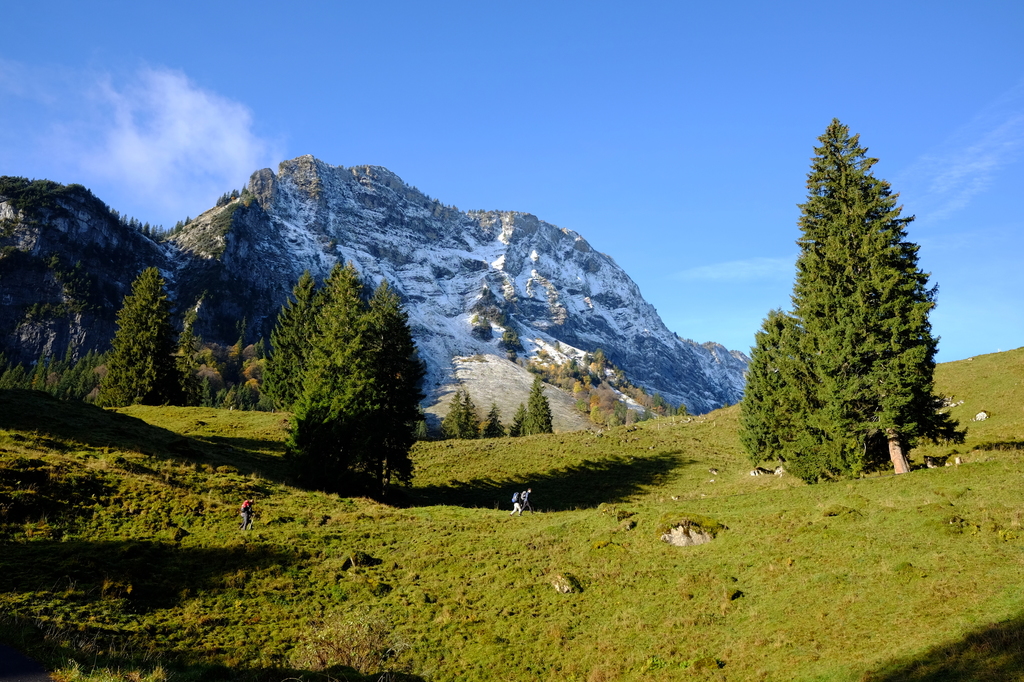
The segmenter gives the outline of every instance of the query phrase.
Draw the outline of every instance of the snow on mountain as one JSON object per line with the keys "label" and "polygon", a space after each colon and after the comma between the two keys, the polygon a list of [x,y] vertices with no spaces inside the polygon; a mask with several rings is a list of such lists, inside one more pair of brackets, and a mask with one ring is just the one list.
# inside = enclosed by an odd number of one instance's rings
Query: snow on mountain
{"label": "snow on mountain", "polygon": [[268,337],[280,306],[304,269],[321,281],[335,262],[352,261],[371,285],[386,278],[403,297],[428,374],[428,394],[454,379],[453,357],[478,354],[505,356],[500,336],[508,326],[516,331],[527,357],[543,346],[559,344],[590,353],[599,348],[635,383],[700,413],[740,399],[747,357],[714,343],[698,345],[671,333],[634,283],[608,256],[594,251],[581,235],[519,212],[462,212],[429,198],[385,168],[374,166],[344,167],[327,165],[309,155],[281,163],[276,174],[267,168],[254,173],[241,199],[203,214],[175,238],[177,269],[174,276],[182,296],[196,298],[203,288],[214,302],[225,296],[218,317],[240,319],[245,315],[252,330]]}
{"label": "snow on mountain", "polygon": [[203,300],[196,329],[206,341],[234,344],[243,320],[246,340],[269,339],[279,311],[304,269],[322,281],[336,262],[352,261],[372,286],[386,278],[403,298],[427,372],[428,405],[440,400],[460,376],[455,358],[507,355],[502,335],[518,337],[518,356],[582,357],[599,349],[634,382],[676,404],[684,402],[692,412],[704,412],[741,397],[747,357],[716,344],[697,344],[671,333],[634,283],[611,258],[594,250],[581,235],[520,212],[463,212],[424,195],[384,167],[333,167],[306,155],[254,173],[241,197],[204,212],[162,245],[138,232],[82,186],[45,183],[27,193],[27,180],[8,177],[0,205],[0,352],[22,363],[44,354],[109,349],[118,309],[134,278],[145,266],[160,268],[179,313]]}

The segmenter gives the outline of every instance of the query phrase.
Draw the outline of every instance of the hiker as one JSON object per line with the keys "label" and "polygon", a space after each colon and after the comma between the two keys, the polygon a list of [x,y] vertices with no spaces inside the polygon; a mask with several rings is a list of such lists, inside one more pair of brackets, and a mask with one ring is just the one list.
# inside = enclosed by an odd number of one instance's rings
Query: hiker
{"label": "hiker", "polygon": [[520,501],[521,497],[519,492],[515,492],[512,497],[513,509],[509,516],[516,515],[517,511],[521,517],[522,511],[522,507]]}
{"label": "hiker", "polygon": [[250,499],[246,499],[242,504],[240,510],[240,515],[242,519],[240,526],[240,530],[250,530],[253,522],[253,501]]}
{"label": "hiker", "polygon": [[523,510],[524,511],[528,509],[532,513],[534,513],[534,509],[529,501],[529,496],[532,492],[532,488],[528,488],[527,490],[522,492],[520,496],[521,505],[521,509],[520,516]]}

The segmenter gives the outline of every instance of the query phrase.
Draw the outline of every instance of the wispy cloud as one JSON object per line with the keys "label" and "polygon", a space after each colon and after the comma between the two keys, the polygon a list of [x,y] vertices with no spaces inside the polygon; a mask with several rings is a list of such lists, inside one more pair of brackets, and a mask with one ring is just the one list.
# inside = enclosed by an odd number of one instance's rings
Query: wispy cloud
{"label": "wispy cloud", "polygon": [[778,258],[756,257],[748,259],[731,261],[696,267],[674,273],[672,279],[684,281],[727,282],[774,281],[791,279],[795,271],[795,256],[790,258]]}
{"label": "wispy cloud", "polygon": [[973,198],[987,189],[1001,170],[1018,159],[1024,149],[1024,82],[1020,82],[983,110],[973,120],[958,131],[945,143],[943,151],[923,156],[902,174],[899,186],[905,181],[910,188],[903,196],[912,196],[919,207],[918,218],[939,220],[968,206]]}
{"label": "wispy cloud", "polygon": [[251,173],[277,159],[273,143],[256,133],[253,112],[243,104],[196,85],[184,72],[162,68],[142,67],[124,78],[105,73],[38,72],[12,62],[0,62],[0,97],[26,109],[36,111],[40,120],[29,122],[23,117],[8,123],[23,128],[27,139],[20,143],[20,151],[5,154],[9,164],[22,163],[40,174],[39,165],[31,166],[32,159],[42,157],[48,160],[40,172],[56,176],[58,168],[67,179],[104,190],[103,198],[117,208],[119,196],[130,198],[129,204],[146,211],[146,216],[184,216],[184,211],[208,207],[219,193],[241,187]]}
{"label": "wispy cloud", "polygon": [[101,108],[110,113],[109,123],[96,144],[80,146],[80,164],[87,171],[123,184],[153,201],[169,207],[215,191],[237,187],[252,172],[266,163],[270,149],[269,143],[254,133],[252,112],[244,105],[198,87],[181,72],[157,69],[141,70],[134,81],[120,88],[107,76],[94,86],[92,93]]}

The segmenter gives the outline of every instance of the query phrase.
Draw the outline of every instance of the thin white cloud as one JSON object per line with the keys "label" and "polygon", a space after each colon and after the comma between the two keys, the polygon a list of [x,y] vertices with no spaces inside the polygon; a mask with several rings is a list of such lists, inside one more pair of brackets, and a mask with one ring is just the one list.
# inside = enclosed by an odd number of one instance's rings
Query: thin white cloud
{"label": "thin white cloud", "polygon": [[118,88],[108,76],[96,83],[92,92],[99,109],[108,115],[95,145],[79,145],[79,162],[84,171],[124,185],[162,207],[186,205],[209,198],[211,193],[239,187],[254,170],[266,165],[270,150],[268,142],[254,133],[252,112],[243,105],[197,86],[181,72],[161,69],[143,69],[129,85]]}
{"label": "thin white cloud", "polygon": [[675,273],[671,278],[683,281],[725,282],[773,281],[792,279],[795,271],[795,257],[783,258],[754,257],[749,259],[731,261],[696,267]]}
{"label": "thin white cloud", "polygon": [[31,67],[15,62],[0,60],[0,139],[5,144],[0,154],[4,172],[85,184],[114,208],[131,211],[143,220],[169,223],[211,206],[219,194],[242,187],[252,172],[276,162],[280,157],[276,145],[256,132],[253,112],[243,104],[203,88],[179,71],[162,68],[141,68],[125,76],[64,69]]}
{"label": "thin white cloud", "polygon": [[902,194],[906,197],[913,197],[915,205],[919,206],[918,217],[929,220],[940,220],[968,206],[974,197],[985,191],[1003,168],[1015,162],[1024,150],[1024,81],[1009,90],[980,113],[946,142],[944,151],[922,157],[903,173],[899,186],[906,181],[910,189]]}

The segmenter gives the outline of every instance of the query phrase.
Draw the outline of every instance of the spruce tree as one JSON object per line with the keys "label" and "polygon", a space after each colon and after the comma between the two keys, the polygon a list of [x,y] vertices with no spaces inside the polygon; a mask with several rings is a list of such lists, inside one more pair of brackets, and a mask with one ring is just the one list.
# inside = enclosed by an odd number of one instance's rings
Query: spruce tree
{"label": "spruce tree", "polygon": [[[313,281],[305,275],[296,290],[296,301],[312,301],[309,331],[303,344],[281,332],[276,339],[302,363],[292,367],[288,380],[297,391],[288,446],[303,480],[322,489],[385,495],[393,479],[409,484],[414,470],[408,454],[422,420],[419,405],[424,368],[418,357],[407,316],[395,291],[385,282],[378,287],[368,302],[364,301],[364,286],[352,263],[334,267],[322,289],[313,297]],[[292,334],[300,325],[292,323],[300,316],[289,317],[277,330]]]}
{"label": "spruce tree", "polygon": [[275,327],[271,335],[271,343],[273,351],[267,364],[262,389],[281,409],[290,410],[301,392],[306,357],[314,330],[314,320],[317,307],[315,281],[307,269],[301,276],[293,290],[292,297],[280,310]]}
{"label": "spruce tree", "polygon": [[468,389],[464,389],[463,394],[463,403],[461,412],[462,416],[461,433],[460,437],[466,439],[474,439],[480,437],[481,420],[477,412],[477,408],[470,395]]}
{"label": "spruce tree", "polygon": [[539,376],[535,376],[526,408],[526,417],[520,430],[522,435],[531,435],[553,432],[552,423],[552,415],[549,403],[543,392],[543,382]]}
{"label": "spruce tree", "polygon": [[367,473],[373,478],[381,493],[385,494],[393,476],[405,485],[411,482],[413,467],[409,451],[416,439],[416,427],[421,418],[419,403],[423,396],[420,386],[424,373],[424,367],[418,356],[407,314],[402,307],[398,295],[384,280],[376,289],[369,302],[365,349],[368,355],[372,384],[371,399],[373,410],[367,424],[374,442],[366,460],[372,467]]}
{"label": "spruce tree", "polygon": [[300,478],[308,484],[333,491],[354,490],[368,487],[369,482],[358,475],[367,468],[364,459],[372,443],[367,425],[372,407],[372,379],[370,363],[364,346],[367,321],[362,282],[353,265],[335,265],[319,295],[310,342],[305,359],[306,366],[301,378],[301,390],[293,405],[292,426],[288,442],[289,450],[297,464]]}
{"label": "spruce tree", "polygon": [[441,428],[442,436],[447,439],[461,438],[462,426],[465,420],[463,414],[463,406],[462,389],[460,386],[452,395],[447,413],[441,423]]}
{"label": "spruce tree", "polygon": [[[910,470],[905,453],[921,439],[962,441],[964,433],[948,415],[938,413],[932,383],[937,339],[932,336],[928,316],[935,304],[936,288],[928,286],[928,275],[917,267],[917,245],[907,241],[906,227],[914,218],[903,216],[888,182],[871,175],[875,162],[847,127],[834,119],[820,139],[807,181],[808,199],[801,207],[799,248],[791,329],[771,315],[753,353],[772,366],[773,344],[782,346],[785,369],[772,380],[755,365],[747,391],[751,404],[744,407],[744,442],[759,455],[777,454],[786,458],[791,471],[808,481],[841,476],[853,476],[891,463],[898,474]],[[780,425],[776,443],[760,427],[788,410],[792,412],[791,423]]]}
{"label": "spruce tree", "polygon": [[181,389],[181,405],[196,406],[201,405],[204,389],[203,383],[196,371],[195,357],[200,349],[200,339],[194,334],[194,325],[197,317],[197,313],[202,301],[193,308],[186,312],[183,323],[183,330],[179,336],[176,357],[176,361]]}
{"label": "spruce tree", "polygon": [[505,436],[505,430],[501,422],[500,413],[497,404],[493,402],[483,427],[483,438],[496,438]]}
{"label": "spruce tree", "polygon": [[755,334],[755,344],[747,370],[745,392],[741,407],[741,440],[753,464],[768,460],[786,461],[791,474],[804,478],[805,468],[812,481],[820,464],[814,457],[818,453],[816,442],[808,426],[811,413],[810,395],[806,387],[811,382],[799,355],[798,344],[799,328],[794,318],[780,310],[772,310],[764,322],[762,328]]}
{"label": "spruce tree", "polygon": [[170,307],[164,281],[154,266],[143,271],[133,283],[131,293],[125,297],[122,308],[117,315],[117,329],[107,361],[107,373],[101,384],[99,400],[105,406],[125,406],[139,403],[149,405],[180,404],[182,400],[180,376],[174,357],[175,346]]}
{"label": "spruce tree", "polygon": [[474,439],[480,437],[480,419],[476,412],[476,407],[467,389],[460,386],[453,395],[448,412],[441,425],[442,433],[445,438]]}
{"label": "spruce tree", "polygon": [[524,435],[523,429],[527,418],[527,408],[524,403],[520,403],[515,413],[514,412],[512,423],[509,428],[508,435],[514,437],[518,437]]}
{"label": "spruce tree", "polygon": [[49,372],[50,358],[44,350],[36,362],[31,375],[30,388],[41,391],[45,391]]}
{"label": "spruce tree", "polygon": [[21,388],[26,380],[24,367],[21,365],[14,365],[9,362],[4,354],[0,351],[0,390],[4,389]]}

